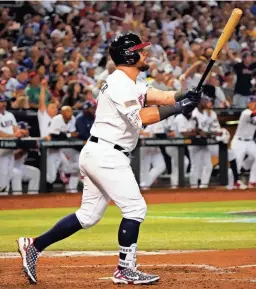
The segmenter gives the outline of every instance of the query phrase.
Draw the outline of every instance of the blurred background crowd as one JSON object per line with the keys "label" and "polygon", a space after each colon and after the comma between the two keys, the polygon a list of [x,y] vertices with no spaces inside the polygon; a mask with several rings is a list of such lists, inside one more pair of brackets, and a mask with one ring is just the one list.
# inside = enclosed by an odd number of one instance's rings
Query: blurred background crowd
{"label": "blurred background crowd", "polygon": [[[234,8],[241,8],[244,14],[231,39],[220,54],[218,59],[204,85],[203,94],[211,99],[214,108],[246,108],[249,98],[256,94],[256,27],[255,22],[256,6],[253,2],[215,1],[131,1],[50,1],[0,1],[0,103],[6,103],[6,109],[16,115],[20,112],[38,112],[38,125],[31,135],[44,137],[49,140],[44,130],[45,123],[53,118],[60,110],[64,120],[71,121],[73,112],[75,115],[74,128],[78,133],[71,135],[84,140],[88,139],[90,128],[93,122],[99,90],[107,76],[114,71],[115,67],[108,54],[108,47],[111,40],[118,35],[131,31],[140,35],[143,41],[150,41],[149,60],[150,69],[138,75],[157,88],[163,90],[184,90],[196,86],[206,66],[221,32]],[[28,123],[34,128],[36,123]],[[71,112],[67,107],[71,107]]]}

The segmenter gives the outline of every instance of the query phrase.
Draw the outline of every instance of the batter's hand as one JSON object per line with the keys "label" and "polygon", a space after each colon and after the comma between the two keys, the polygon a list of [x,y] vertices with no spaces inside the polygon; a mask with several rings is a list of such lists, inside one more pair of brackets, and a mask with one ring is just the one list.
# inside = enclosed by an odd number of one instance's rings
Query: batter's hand
{"label": "batter's hand", "polygon": [[196,91],[196,90],[194,87],[193,89],[187,90],[184,94],[184,98],[187,98],[194,102],[200,103],[199,102],[201,98],[202,92],[202,88],[200,91]]}
{"label": "batter's hand", "polygon": [[187,114],[193,111],[196,106],[197,108],[198,102],[192,101],[191,99],[187,98],[184,99],[180,101],[175,104],[180,106],[180,109],[183,114]]}

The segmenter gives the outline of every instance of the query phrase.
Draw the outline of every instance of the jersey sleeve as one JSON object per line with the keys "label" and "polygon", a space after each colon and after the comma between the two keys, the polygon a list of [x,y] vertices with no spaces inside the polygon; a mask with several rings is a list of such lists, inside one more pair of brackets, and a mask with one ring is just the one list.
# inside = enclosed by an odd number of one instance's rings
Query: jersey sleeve
{"label": "jersey sleeve", "polygon": [[142,107],[139,101],[136,86],[125,81],[120,81],[116,83],[105,84],[108,86],[103,93],[109,98],[115,107],[118,111],[123,117],[127,118],[128,122],[135,128],[142,129],[142,121],[140,117],[139,113]]}
{"label": "jersey sleeve", "polygon": [[15,117],[11,112],[11,115],[13,126],[17,126],[17,122]]}

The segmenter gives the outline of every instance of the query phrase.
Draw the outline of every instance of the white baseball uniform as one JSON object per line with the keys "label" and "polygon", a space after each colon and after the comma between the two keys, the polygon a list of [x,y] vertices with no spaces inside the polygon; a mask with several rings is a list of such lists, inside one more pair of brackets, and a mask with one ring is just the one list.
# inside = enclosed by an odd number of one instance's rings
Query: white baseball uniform
{"label": "white baseball uniform", "polygon": [[[190,125],[191,120],[187,119],[183,114],[180,114],[175,117],[176,116],[172,116],[167,119],[166,120],[166,127],[168,131],[174,131],[175,133],[175,137],[180,138],[181,138],[185,137],[181,134],[190,130],[191,124]],[[172,172],[170,178],[172,188],[177,188],[179,185],[179,172],[178,151],[178,147],[172,146],[166,146],[166,153],[171,157],[172,167]],[[185,155],[184,158],[184,174],[187,170],[187,168],[189,164],[189,160]]]}
{"label": "white baseball uniform", "polygon": [[[70,177],[69,183],[66,188],[66,191],[74,193],[77,192],[77,187],[79,180],[79,171],[78,166],[79,152],[72,148],[68,149],[61,149],[51,150],[48,156],[47,161],[47,181],[52,184],[56,179],[58,170],[62,164],[63,165],[63,169],[66,174],[71,174]],[[49,134],[60,134],[61,132],[66,133],[71,133],[76,131],[75,124],[75,118],[73,115],[71,120],[66,124],[61,114],[53,117],[49,128]],[[66,160],[63,159],[63,153]]]}
{"label": "white baseball uniform", "polygon": [[[212,171],[213,165],[212,167],[211,152],[208,146],[188,146],[191,160],[190,187],[194,188],[198,187],[198,180],[201,180],[200,188],[204,188],[208,187]],[[198,128],[206,132],[209,130],[207,120],[204,113],[199,111],[198,108],[195,108],[192,113],[192,119],[194,120],[193,124],[193,128]]]}
{"label": "white baseball uniform", "polygon": [[[13,150],[5,149],[0,149],[0,195],[4,195],[8,194],[10,181],[11,179],[14,163],[14,161]],[[13,114],[5,110],[4,114],[0,114],[0,131],[1,131],[8,134],[13,134],[14,132],[14,126],[18,126],[15,118]]]}
{"label": "white baseball uniform", "polygon": [[[141,147],[140,150],[140,162],[141,160],[140,169],[140,175],[141,173],[140,182],[140,186],[143,187],[150,187],[157,178],[158,177],[165,171],[166,167],[165,161],[161,151],[159,147]],[[164,133],[164,121],[149,125],[144,129],[144,132],[148,132],[152,136],[157,133]],[[139,137],[143,138],[143,136]]]}
{"label": "white baseball uniform", "polygon": [[21,158],[15,160],[13,169],[11,182],[12,186],[12,191],[14,195],[18,195],[22,194],[22,181],[28,181],[28,194],[36,194],[39,192],[40,178],[40,171],[38,168],[28,165],[24,164],[27,157],[28,156],[25,152]]}
{"label": "white baseball uniform", "polygon": [[[78,219],[83,227],[86,228],[96,224],[101,218],[111,198],[120,209],[124,218],[132,219],[142,222],[145,216],[147,208],[145,201],[140,192],[140,190],[130,165],[130,159],[123,152],[131,152],[136,146],[139,136],[139,132],[142,128],[142,123],[139,113],[140,109],[144,106],[145,97],[148,88],[146,83],[139,81],[134,82],[123,72],[117,69],[109,76],[103,85],[99,95],[95,121],[91,130],[91,135],[97,138],[97,143],[90,140],[85,145],[80,154],[79,163],[81,173],[84,178],[84,188],[81,208],[76,213]],[[122,147],[125,151],[119,151]]]}
{"label": "white baseball uniform", "polygon": [[256,127],[256,117],[252,115],[252,111],[249,109],[245,109],[240,116],[238,125],[235,134],[231,143],[231,147],[234,152],[236,156],[238,170],[240,171],[246,154],[249,158],[253,160],[253,163],[250,171],[249,182],[256,183],[256,144],[253,138],[255,133]]}

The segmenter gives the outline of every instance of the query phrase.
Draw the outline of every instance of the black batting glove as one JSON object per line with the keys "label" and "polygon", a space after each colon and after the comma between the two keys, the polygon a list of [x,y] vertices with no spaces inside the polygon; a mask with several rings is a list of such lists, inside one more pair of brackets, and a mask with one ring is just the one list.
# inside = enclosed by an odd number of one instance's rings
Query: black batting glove
{"label": "black batting glove", "polygon": [[184,98],[186,99],[186,98],[191,100],[191,101],[199,103],[199,102],[201,98],[202,93],[202,89],[198,91],[196,91],[196,88],[192,88],[194,89],[187,90],[184,94]]}
{"label": "black batting glove", "polygon": [[176,103],[175,106],[178,106],[180,109],[181,113],[186,114],[187,114],[193,111],[196,106],[197,108],[198,102],[199,101],[193,101],[190,99],[186,98]]}

